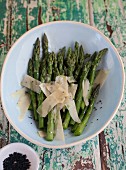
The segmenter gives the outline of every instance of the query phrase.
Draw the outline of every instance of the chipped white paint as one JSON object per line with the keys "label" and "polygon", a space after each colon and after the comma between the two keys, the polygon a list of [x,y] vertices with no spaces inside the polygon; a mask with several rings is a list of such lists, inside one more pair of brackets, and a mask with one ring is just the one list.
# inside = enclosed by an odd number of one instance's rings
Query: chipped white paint
{"label": "chipped white paint", "polygon": [[[101,170],[100,162],[100,158],[99,143],[97,143],[98,139],[94,139],[89,141],[85,144],[74,147],[69,149],[70,150],[64,149],[60,150],[48,149],[45,155],[44,164],[44,169],[51,169],[49,170],[58,169],[71,170],[74,165],[75,161],[80,161],[80,156],[82,156],[81,165],[88,164],[93,162],[94,169]],[[126,141],[126,116],[125,111],[126,113],[125,96],[122,102],[125,103],[121,106],[117,115],[111,123],[106,129],[106,137],[107,145],[109,142],[110,147],[106,146],[107,154],[107,164],[110,169],[119,169],[124,170],[120,167],[120,163],[123,158],[122,153],[121,146],[124,146],[124,158],[126,161],[126,149],[125,145]],[[109,34],[105,25],[104,26],[106,19],[114,31],[112,35],[112,39],[115,44],[118,45],[118,49],[121,54],[121,49],[124,53],[124,46],[123,42],[125,41],[125,33],[121,27],[124,24],[123,21],[124,18],[120,15],[126,16],[123,8],[121,9],[122,4],[122,0],[118,0],[114,1],[110,0],[106,0],[105,5],[107,5],[108,12],[106,18],[102,14],[101,18],[98,18],[96,27],[100,29],[103,33]],[[52,0],[46,1],[38,0],[40,1],[30,0],[30,4],[25,0],[20,0],[24,8],[28,8],[28,21],[30,26],[31,21],[35,21],[36,17],[33,12],[35,7],[37,9],[37,3],[43,7],[48,9],[44,14],[42,9],[42,17],[44,18],[44,22],[49,22],[49,18],[52,17],[52,12],[51,8]],[[88,24],[88,19],[90,14],[90,24],[94,26],[93,8],[92,7],[94,2],[95,12],[97,16],[101,14],[105,10],[104,2],[99,0],[94,1],[92,0],[84,1],[86,0],[76,0],[77,8],[78,10],[81,6],[83,9],[83,11],[86,10],[85,16]],[[22,23],[25,23],[25,19],[19,15],[19,18],[17,16],[17,12],[21,11],[20,7],[17,5],[18,3],[13,3],[13,15],[14,19],[12,25],[12,41],[14,42],[17,38],[22,32],[18,28],[17,24],[17,20],[22,18]],[[4,133],[7,129],[7,122],[6,118],[0,109],[0,121],[4,127]],[[4,19],[4,28],[2,32],[6,35],[10,30],[6,30],[7,28],[7,24],[9,17],[9,9],[6,13],[6,19]],[[66,6],[60,8],[60,1],[55,1],[56,5],[60,9],[60,13],[64,13],[64,16],[69,12]],[[6,47],[3,47],[1,52],[0,65],[5,57],[6,53]],[[46,148],[36,146],[32,148],[36,148],[39,155],[43,154]],[[15,140],[21,141],[22,137],[19,138],[18,132],[14,134],[11,133],[11,137]],[[119,162],[119,166],[114,162],[116,158],[115,155],[119,156],[118,158]],[[12,1],[8,0],[6,2],[7,10],[10,3]],[[126,59],[122,58],[122,59],[126,67]],[[112,12],[114,19],[110,16],[112,8]],[[86,158],[90,158],[92,160],[87,162]],[[109,156],[109,147],[112,152],[110,152],[110,159]],[[72,1],[69,1],[69,2],[72,7]],[[62,163],[64,164],[64,168],[61,167]],[[118,14],[119,9],[121,12],[121,14]],[[114,13],[114,7],[117,12]],[[117,129],[115,125],[117,121]],[[112,7],[111,3],[115,4]],[[88,148],[82,148],[86,146]],[[106,155],[105,151],[103,155]],[[50,154],[52,150],[52,155]],[[49,158],[46,163],[47,158]],[[19,1],[13,0],[17,2]],[[84,5],[85,2],[86,7]],[[117,147],[117,149],[113,148]],[[24,138],[23,141],[24,143]],[[41,170],[41,166],[40,169]]]}
{"label": "chipped white paint", "polygon": [[[13,8],[16,8],[17,6],[17,2],[12,0],[10,0],[10,5],[13,5]],[[11,3],[11,1],[12,1],[12,2]],[[14,4],[11,4],[12,3]]]}
{"label": "chipped white paint", "polygon": [[50,170],[53,170],[53,163],[55,160],[56,154],[55,150],[52,154],[52,156],[50,160]]}
{"label": "chipped white paint", "polygon": [[18,15],[17,19],[18,18],[20,20],[22,20],[22,15]]}
{"label": "chipped white paint", "polygon": [[30,16],[29,14],[29,22],[33,21],[35,18],[34,16]]}
{"label": "chipped white paint", "polygon": [[6,37],[7,31],[7,18],[2,19],[4,20],[4,26],[3,33]]}
{"label": "chipped white paint", "polygon": [[66,11],[65,7],[64,9],[61,9],[60,12],[61,13],[67,12]]}
{"label": "chipped white paint", "polygon": [[49,16],[51,15],[52,11],[51,7],[50,6],[51,0],[49,0],[47,1],[47,5],[46,18],[46,22],[49,22]]}
{"label": "chipped white paint", "polygon": [[21,0],[21,4],[22,3],[24,8],[27,8],[27,1]]}
{"label": "chipped white paint", "polygon": [[90,24],[92,26],[94,26],[94,18],[93,13],[92,0],[88,0],[89,16]]}
{"label": "chipped white paint", "polygon": [[123,7],[122,0],[118,0],[118,2],[122,15],[126,18],[125,12]]}
{"label": "chipped white paint", "polygon": [[37,1],[35,0],[30,0],[30,3],[28,5],[29,9],[35,9],[33,8],[37,7]]}
{"label": "chipped white paint", "polygon": [[[95,169],[97,170],[101,170],[101,163],[100,154],[99,141],[98,136],[95,137],[98,139],[93,138],[95,139],[92,140],[97,140],[98,144],[97,145],[93,144],[93,154],[95,159]],[[93,143],[93,141],[91,142]],[[94,142],[95,142],[96,141],[94,141]]]}
{"label": "chipped white paint", "polygon": [[79,11],[80,7],[80,5],[79,7],[80,3],[80,0],[76,0],[77,8]]}
{"label": "chipped white paint", "polygon": [[115,44],[119,46],[117,47],[118,51],[120,51],[120,46],[121,48],[120,44],[123,44],[123,37],[119,35],[121,35],[121,32],[120,27],[117,27],[116,32],[116,36],[115,34],[114,40]]}
{"label": "chipped white paint", "polygon": [[125,156],[126,150],[126,146],[125,148],[126,140],[126,114],[122,114],[125,113],[123,111],[119,112],[123,115],[124,115],[122,122],[123,126],[124,125],[121,133],[122,135],[122,145],[124,149],[124,159],[126,162],[126,154]]}

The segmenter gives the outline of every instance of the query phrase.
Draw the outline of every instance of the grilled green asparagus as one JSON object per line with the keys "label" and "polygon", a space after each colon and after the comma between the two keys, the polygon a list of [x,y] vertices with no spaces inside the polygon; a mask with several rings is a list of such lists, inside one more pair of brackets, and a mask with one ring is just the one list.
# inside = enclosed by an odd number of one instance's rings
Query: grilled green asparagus
{"label": "grilled green asparagus", "polygon": [[97,86],[96,87],[94,91],[90,100],[90,103],[84,116],[81,122],[82,123],[79,123],[75,131],[74,130],[74,135],[77,136],[81,135],[89,119],[94,107],[94,104],[99,92],[100,86],[99,85]]}

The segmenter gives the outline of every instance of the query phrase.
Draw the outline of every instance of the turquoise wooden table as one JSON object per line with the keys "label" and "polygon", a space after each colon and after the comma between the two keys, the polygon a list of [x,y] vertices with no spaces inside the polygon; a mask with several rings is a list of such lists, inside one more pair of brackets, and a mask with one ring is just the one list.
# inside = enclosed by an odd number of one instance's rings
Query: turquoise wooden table
{"label": "turquoise wooden table", "polygon": [[[61,20],[72,20],[77,21],[91,25],[97,28],[103,32],[112,42],[119,52],[122,58],[125,67],[126,69],[126,0],[59,0],[4,0],[0,0],[0,70],[2,67],[2,65],[8,51],[15,41],[24,33],[37,25],[52,21]],[[1,105],[0,110],[0,148],[1,148],[9,143],[16,142],[22,142],[27,144],[34,148],[38,153],[40,157],[40,169],[49,170],[117,170],[126,170],[126,86],[125,89],[124,96],[119,109],[113,120],[111,122],[106,129],[97,136],[91,140],[87,141],[85,144],[81,144],[77,146],[65,149],[47,149],[33,144],[29,142],[17,133],[13,127],[9,123],[4,115],[3,109]]]}

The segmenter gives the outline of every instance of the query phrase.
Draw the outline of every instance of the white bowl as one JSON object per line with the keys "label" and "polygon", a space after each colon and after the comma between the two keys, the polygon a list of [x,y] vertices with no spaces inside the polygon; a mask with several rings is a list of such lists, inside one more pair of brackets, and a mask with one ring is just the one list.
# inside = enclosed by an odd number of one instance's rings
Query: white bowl
{"label": "white bowl", "polygon": [[[5,114],[12,126],[24,137],[28,140],[35,144],[49,148],[63,148],[73,146],[86,141],[90,139],[99,133],[107,126],[114,116],[120,104],[123,95],[124,87],[124,71],[122,62],[120,57],[117,51],[108,38],[106,37],[99,31],[96,28],[80,23],[68,21],[59,21],[41,25],[34,28],[27,32],[22,36],[16,42],[12,47],[6,57],[2,71],[1,82],[1,92],[2,102]],[[21,88],[20,82],[27,71],[27,67],[29,59],[32,55],[33,45],[37,37],[41,38],[44,33],[46,33],[48,37],[49,41],[49,50],[56,52],[64,46],[68,47],[73,45],[75,41],[77,41],[84,46],[85,53],[93,53],[94,51],[98,51],[104,48],[108,48],[108,51],[102,62],[104,66],[110,69],[110,72],[106,81],[104,85],[100,91],[97,101],[102,100],[103,104],[101,110],[99,105],[97,105],[97,112],[93,112],[87,125],[82,135],[77,137],[72,134],[70,130],[65,130],[65,143],[60,141],[55,141],[49,142],[44,139],[39,137],[37,132],[38,130],[34,121],[28,118],[30,114],[30,111],[28,111],[27,115],[22,123],[18,119],[19,112],[16,107],[16,102],[11,98],[11,94],[17,90]]]}
{"label": "white bowl", "polygon": [[39,158],[36,152],[29,146],[25,144],[21,143],[12,143],[7,145],[1,149],[0,150],[0,170],[4,169],[3,168],[3,162],[8,156],[9,158],[9,154],[13,154],[15,152],[20,153],[27,156],[27,158],[29,161],[30,163],[31,161],[31,165],[29,170],[38,170],[39,166]]}

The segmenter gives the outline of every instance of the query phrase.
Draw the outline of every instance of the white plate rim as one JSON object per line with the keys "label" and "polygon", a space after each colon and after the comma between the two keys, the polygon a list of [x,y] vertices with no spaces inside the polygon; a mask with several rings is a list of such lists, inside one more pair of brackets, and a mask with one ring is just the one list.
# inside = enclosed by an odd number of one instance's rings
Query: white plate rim
{"label": "white plate rim", "polygon": [[[6,150],[8,150],[8,151],[12,149],[13,148],[18,147],[19,148],[23,148],[21,149],[22,151],[21,152],[23,155],[23,150],[22,149],[25,148],[29,150],[29,153],[30,151],[32,155],[33,154],[36,159],[36,170],[38,170],[40,161],[39,158],[38,154],[35,152],[35,150],[28,145],[20,142],[18,143],[19,142],[15,143],[17,142],[13,143],[10,143],[2,148],[0,150],[0,157],[1,157],[3,152]],[[19,152],[15,150],[15,151],[12,152]],[[25,152],[24,154],[27,156],[27,155]],[[9,156],[8,154],[7,156]]]}

